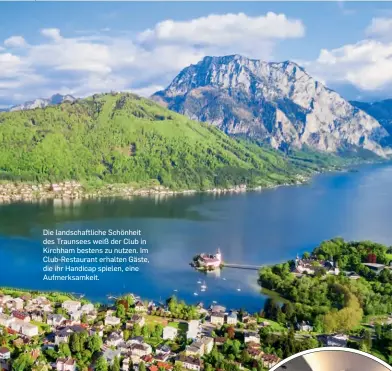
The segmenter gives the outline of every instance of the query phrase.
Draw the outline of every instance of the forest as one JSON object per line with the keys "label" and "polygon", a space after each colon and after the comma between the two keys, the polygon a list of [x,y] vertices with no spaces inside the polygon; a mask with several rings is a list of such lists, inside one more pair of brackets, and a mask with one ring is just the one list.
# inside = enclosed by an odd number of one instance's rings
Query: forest
{"label": "forest", "polygon": [[242,184],[265,187],[283,184],[291,184],[298,181],[298,175],[309,176],[317,170],[338,166],[341,162],[340,158],[303,151],[287,155],[251,142],[232,138],[210,125],[196,122],[164,108],[149,100],[127,93],[111,93],[97,95],[71,103],[24,111],[0,113],[0,180],[9,181],[40,182],[70,180],[77,180],[89,185],[116,184],[130,184],[142,187],[159,184],[174,189],[187,189],[204,190],[216,187],[226,188]]}
{"label": "forest", "polygon": [[[294,265],[294,261],[262,268],[259,274],[259,281],[262,287],[275,291],[290,302],[281,307],[275,304],[266,308],[267,315],[283,323],[289,322],[295,324],[301,321],[310,321],[317,332],[323,332],[332,333],[338,331],[349,331],[358,327],[365,316],[374,315],[386,315],[392,313],[392,270],[387,266],[378,274],[363,264],[369,262],[389,265],[392,259],[391,248],[371,241],[349,242],[339,238],[323,242],[310,253],[304,253],[305,258],[313,258],[315,263],[329,258],[338,263],[340,270],[339,275],[329,274],[322,267],[313,275],[307,275],[297,276],[291,273]],[[346,272],[355,272],[360,275],[360,279],[350,279]]]}

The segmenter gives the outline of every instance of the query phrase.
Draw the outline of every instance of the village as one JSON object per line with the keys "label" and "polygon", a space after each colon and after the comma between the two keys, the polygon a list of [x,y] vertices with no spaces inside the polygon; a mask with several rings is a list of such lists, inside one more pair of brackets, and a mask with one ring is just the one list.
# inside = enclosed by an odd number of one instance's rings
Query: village
{"label": "village", "polygon": [[[93,370],[116,369],[116,364],[121,366],[121,370],[150,371],[179,369],[200,370],[204,369],[203,358],[215,350],[223,346],[227,340],[237,338],[241,322],[241,348],[247,351],[252,359],[264,369],[268,369],[281,360],[276,355],[264,353],[260,347],[260,339],[253,318],[245,313],[240,316],[234,311],[228,311],[218,304],[204,310],[201,304],[196,307],[188,307],[192,319],[184,320],[172,315],[170,299],[167,304],[144,302],[130,295],[118,300],[113,306],[95,306],[85,300],[52,300],[57,296],[19,292],[19,296],[6,294],[0,295],[0,364],[2,370],[22,369],[13,366],[23,357],[32,364],[24,369],[72,371],[79,369],[76,353],[75,339],[84,338],[91,345],[89,361],[85,368]],[[237,360],[236,364],[239,369],[245,368]],[[267,321],[258,326],[269,326]]]}
{"label": "village", "polygon": [[[207,309],[200,304],[194,307],[179,302],[173,296],[166,303],[144,302],[131,294],[118,299],[113,306],[94,305],[86,300],[77,300],[61,294],[38,294],[17,292],[0,294],[0,370],[20,370],[24,369],[41,370],[74,371],[81,369],[102,371],[109,370],[161,371],[166,370],[195,370],[214,369],[205,365],[205,359],[214,352],[219,354],[220,350],[229,344],[234,347],[239,347],[240,360],[231,357],[234,369],[245,369],[268,370],[281,360],[277,355],[264,352],[261,346],[259,330],[276,326],[267,320],[260,321],[257,317],[242,311],[228,311],[222,305],[213,305]],[[347,346],[348,336],[341,334],[326,337],[324,346]],[[309,333],[312,329],[308,323],[298,323],[297,330]],[[21,360],[30,366],[19,368]]]}

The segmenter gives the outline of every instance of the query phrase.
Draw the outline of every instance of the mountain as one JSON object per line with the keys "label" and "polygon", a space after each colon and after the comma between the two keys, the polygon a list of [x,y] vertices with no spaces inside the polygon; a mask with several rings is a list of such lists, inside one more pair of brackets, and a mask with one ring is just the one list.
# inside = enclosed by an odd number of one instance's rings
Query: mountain
{"label": "mountain", "polygon": [[388,99],[380,101],[369,103],[363,102],[353,101],[349,102],[354,106],[362,110],[374,118],[385,128],[388,133],[392,136],[392,99]]}
{"label": "mountain", "polygon": [[0,113],[0,179],[20,181],[57,181],[74,179],[94,184],[115,183],[124,183],[144,186],[158,183],[176,189],[205,189],[243,184],[258,186],[265,186],[296,182],[298,173],[304,175],[313,173],[311,161],[302,154],[290,159],[277,151],[264,149],[255,144],[230,137],[211,125],[193,121],[186,117],[164,108],[152,101],[127,93],[112,93],[92,96],[88,98],[37,109]]}
{"label": "mountain", "polygon": [[370,151],[384,157],[391,150],[382,148],[379,142],[390,135],[373,117],[353,106],[339,95],[311,77],[303,68],[292,62],[270,63],[234,55],[221,57],[206,57],[201,61],[182,70],[167,88],[154,94],[152,99],[172,110],[184,114],[193,119],[210,123],[229,134],[245,136],[262,140],[270,144],[273,148],[280,149],[310,147],[318,150],[330,152],[351,151]]}
{"label": "mountain", "polygon": [[44,108],[48,106],[62,104],[60,103],[67,102],[73,102],[77,99],[70,95],[64,95],[56,94],[54,95],[48,99],[39,98],[31,101],[26,102],[20,105],[13,106],[6,110],[2,110],[5,111],[14,111],[29,110],[37,108]]}

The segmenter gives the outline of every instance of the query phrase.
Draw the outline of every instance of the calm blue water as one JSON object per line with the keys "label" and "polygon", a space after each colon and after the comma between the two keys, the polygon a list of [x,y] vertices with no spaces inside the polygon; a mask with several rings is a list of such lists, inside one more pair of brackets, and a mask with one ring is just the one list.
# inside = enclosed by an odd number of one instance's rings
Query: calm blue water
{"label": "calm blue water", "polygon": [[[0,206],[0,286],[10,286],[34,289],[59,290],[86,294],[92,300],[105,301],[108,294],[131,292],[149,299],[165,299],[177,290],[179,297],[194,303],[201,301],[208,305],[214,301],[231,308],[244,307],[253,312],[262,308],[265,297],[260,292],[257,282],[257,272],[227,268],[222,271],[220,276],[209,274],[205,276],[191,269],[188,264],[194,255],[201,252],[213,252],[220,246],[226,262],[261,265],[278,262],[293,258],[296,254],[311,249],[323,240],[338,236],[356,240],[367,239],[392,245],[392,165],[363,166],[357,173],[324,174],[316,177],[310,185],[282,188],[256,193],[219,196],[208,195],[186,196],[163,199],[148,199],[87,201],[70,204],[56,201],[42,203],[18,204]],[[58,282],[42,281],[42,265],[41,232],[43,228],[103,228],[122,228],[141,229],[150,249],[150,263],[137,273],[111,273],[98,282]],[[205,280],[208,287],[207,291],[194,296],[199,286],[198,279]]]}

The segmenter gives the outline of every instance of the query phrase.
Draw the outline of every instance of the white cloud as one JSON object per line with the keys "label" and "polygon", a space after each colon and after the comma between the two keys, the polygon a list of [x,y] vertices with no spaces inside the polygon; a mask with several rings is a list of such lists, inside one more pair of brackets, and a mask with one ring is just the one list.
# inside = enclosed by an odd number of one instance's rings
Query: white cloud
{"label": "white cloud", "polygon": [[379,41],[371,40],[364,40],[354,44],[346,45],[332,50],[322,49],[318,58],[316,61],[308,63],[307,68],[311,74],[320,76],[325,80],[327,84],[336,82],[345,83],[349,83],[363,90],[367,90],[371,91],[385,89],[392,83],[392,43],[383,43]]}
{"label": "white cloud", "polygon": [[154,28],[146,30],[138,35],[138,40],[142,43],[155,45],[165,43],[196,46],[203,48],[215,48],[221,50],[227,48],[231,51],[235,48],[239,53],[238,48],[249,51],[254,51],[264,42],[273,40],[297,38],[304,36],[305,32],[305,28],[300,20],[293,19],[289,19],[283,14],[277,14],[270,12],[265,15],[256,17],[251,17],[243,13],[219,15],[215,14],[186,21],[180,21],[166,20],[155,25]]}
{"label": "white cloud", "polygon": [[388,37],[392,38],[392,18],[388,18],[378,17],[372,19],[371,24],[367,27],[366,32],[367,36],[382,37]]}
{"label": "white cloud", "polygon": [[50,28],[46,29],[42,29],[41,31],[41,34],[46,37],[53,40],[54,41],[60,41],[62,38],[60,32],[60,30],[56,28]]}
{"label": "white cloud", "polygon": [[22,36],[11,36],[4,41],[4,45],[7,47],[13,48],[16,47],[16,48],[23,47],[27,46],[27,42],[25,40]]}
{"label": "white cloud", "polygon": [[365,33],[369,38],[333,49],[322,49],[317,60],[305,63],[308,72],[314,76],[318,76],[325,81],[327,85],[336,83],[341,84],[350,84],[361,91],[370,93],[377,92],[387,95],[392,93],[392,19],[382,18],[373,18],[369,26],[366,28]]}
{"label": "white cloud", "polygon": [[149,97],[156,92],[164,89],[165,87],[166,86],[156,85],[149,85],[149,86],[138,88],[129,89],[130,92],[141,96],[144,97]]}
{"label": "white cloud", "polygon": [[[252,17],[240,13],[236,14],[211,15],[182,22],[168,20],[158,23],[153,27],[138,34],[122,33],[109,33],[107,28],[81,35],[76,32],[74,37],[64,36],[58,28],[46,28],[39,31],[43,37],[42,42],[30,45],[23,39],[15,36],[7,41],[11,45],[25,45],[23,52],[16,49],[9,53],[0,54],[0,96],[7,96],[13,99],[29,99],[58,91],[83,96],[97,92],[113,90],[130,90],[145,95],[150,94],[168,84],[181,69],[200,60],[207,55],[244,54],[251,57],[266,59],[270,58],[278,40],[303,37],[305,29],[301,21],[287,18],[284,14],[268,13],[258,17]],[[27,80],[28,73],[35,78]],[[21,93],[20,85],[24,87]]]}

